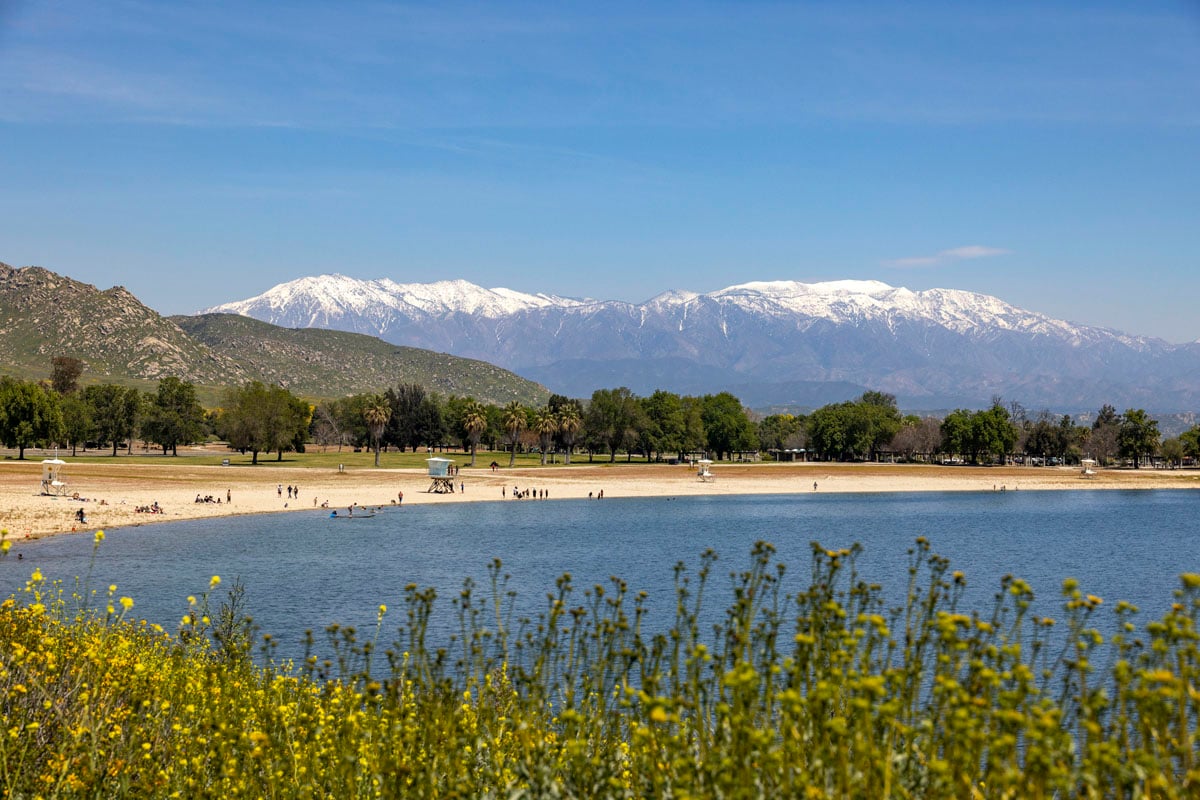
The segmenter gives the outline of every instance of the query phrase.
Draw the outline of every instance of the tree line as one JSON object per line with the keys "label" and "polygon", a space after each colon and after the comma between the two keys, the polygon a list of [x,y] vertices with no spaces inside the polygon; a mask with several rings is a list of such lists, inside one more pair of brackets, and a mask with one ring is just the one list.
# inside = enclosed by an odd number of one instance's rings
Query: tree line
{"label": "tree line", "polygon": [[1157,422],[1142,409],[1128,409],[1120,415],[1112,405],[1103,405],[1091,425],[1077,425],[1069,415],[1056,416],[1045,410],[1031,415],[1018,403],[1004,404],[998,397],[984,410],[956,409],[942,418],[901,414],[892,395],[869,391],[854,401],[827,405],[806,416],[773,415],[759,422],[760,437],[764,447],[777,452],[800,451],[817,460],[877,460],[884,453],[893,459],[982,464],[1003,462],[1013,457],[1023,462],[1050,464],[1077,464],[1088,456],[1104,466],[1120,457],[1137,467],[1156,454],[1171,465],[1181,464],[1185,458],[1200,459],[1200,425],[1175,438],[1161,439]]}
{"label": "tree line", "polygon": [[414,384],[403,384],[382,394],[361,394],[321,403],[313,409],[312,442],[322,446],[371,446],[377,454],[384,447],[418,450],[456,445],[471,453],[473,466],[479,447],[508,453],[510,466],[518,452],[538,452],[542,463],[560,453],[567,464],[575,453],[583,451],[591,458],[601,457],[614,462],[619,454],[655,459],[708,452],[724,458],[735,452],[758,450],[758,437],[751,413],[729,392],[693,398],[659,390],[648,397],[638,397],[625,387],[597,390],[587,401],[553,394],[543,407],[526,406],[516,401],[503,405],[486,404],[470,397],[451,396],[443,399]]}
{"label": "tree line", "polygon": [[765,451],[768,457],[834,461],[894,459],[983,464],[1017,458],[1038,463],[1076,463],[1088,456],[1104,465],[1119,457],[1137,466],[1156,454],[1170,465],[1200,458],[1200,426],[1163,441],[1156,421],[1140,408],[1119,413],[1110,405],[1102,406],[1091,425],[1077,425],[1070,416],[1028,412],[1018,403],[1004,404],[998,397],[984,410],[958,409],[941,418],[901,415],[893,395],[870,391],[855,400],[823,406],[806,415],[776,414],[758,418],[729,392],[693,397],[660,390],[642,398],[624,387],[597,390],[586,401],[553,394],[543,407],[487,404],[470,397],[442,397],[417,384],[402,383],[382,393],[363,393],[311,405],[285,388],[254,381],[225,390],[219,407],[205,410],[197,400],[194,384],[172,377],[162,379],[153,393],[113,384],[77,386],[83,363],[69,357],[56,357],[49,381],[24,381],[6,376],[0,378],[0,442],[23,458],[26,447],[111,448],[113,456],[139,439],[175,456],[179,446],[216,438],[253,458],[265,453],[304,452],[305,446],[371,448],[377,465],[382,449],[430,450],[458,446],[470,453],[473,466],[480,446],[490,451],[507,451],[510,466],[519,452],[538,452],[543,464],[561,454],[566,464],[578,452],[615,461],[619,454],[651,460],[684,459],[702,454],[718,459]]}

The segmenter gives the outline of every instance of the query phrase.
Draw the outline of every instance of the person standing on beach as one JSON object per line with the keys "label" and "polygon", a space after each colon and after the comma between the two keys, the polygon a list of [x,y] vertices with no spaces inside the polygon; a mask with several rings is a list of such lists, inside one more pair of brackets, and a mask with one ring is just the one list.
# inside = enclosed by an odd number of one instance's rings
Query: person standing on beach
{"label": "person standing on beach", "polygon": [[227,488],[226,503],[231,503],[231,490]]}
{"label": "person standing on beach", "polygon": [[399,490],[398,495],[398,505],[402,505],[403,499],[403,492]]}

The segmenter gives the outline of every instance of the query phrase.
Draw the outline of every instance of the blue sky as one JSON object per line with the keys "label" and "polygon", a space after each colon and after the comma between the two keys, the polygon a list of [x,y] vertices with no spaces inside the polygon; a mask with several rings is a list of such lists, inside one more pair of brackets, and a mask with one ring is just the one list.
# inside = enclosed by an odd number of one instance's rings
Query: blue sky
{"label": "blue sky", "polygon": [[1200,6],[1199,2],[695,3],[187,3],[0,0],[0,262],[38,264],[104,288],[120,283],[162,313],[182,313],[259,293],[282,281],[327,272],[406,282],[460,277],[485,286],[639,301],[674,287],[706,292],[750,280],[876,279],[917,289],[939,286],[984,292],[1057,317],[1185,342],[1200,335]]}

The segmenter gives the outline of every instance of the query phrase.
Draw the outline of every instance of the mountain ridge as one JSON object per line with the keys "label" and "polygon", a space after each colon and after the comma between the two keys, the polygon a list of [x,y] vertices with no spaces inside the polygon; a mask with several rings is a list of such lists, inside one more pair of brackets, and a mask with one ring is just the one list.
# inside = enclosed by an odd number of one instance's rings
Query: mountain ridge
{"label": "mountain ridge", "polygon": [[[1179,345],[1096,326],[1076,324],[1017,307],[993,296],[954,289],[911,290],[877,281],[845,280],[806,284],[798,281],[748,281],[704,294],[673,288],[640,304],[488,289],[463,281],[411,284],[351,279],[341,275],[304,278],[276,286],[261,295],[209,309],[243,314],[293,328],[313,322],[303,317],[302,281],[333,311],[319,320],[322,327],[355,330],[368,325],[385,341],[425,348],[436,342],[451,353],[495,363],[573,395],[601,387],[590,375],[605,375],[609,385],[626,385],[635,391],[695,391],[694,376],[703,374],[712,380],[707,392],[739,386],[752,405],[806,404],[795,388],[830,382],[891,392],[911,407],[981,406],[998,393],[1034,405],[1085,408],[1098,401],[1179,410],[1200,405],[1200,344]],[[348,287],[372,312],[364,318],[339,294]],[[404,298],[424,297],[420,309]]]}
{"label": "mountain ridge", "polygon": [[438,352],[394,345],[366,335],[314,329],[289,330],[248,318],[164,317],[140,302],[126,287],[116,286],[103,290],[37,266],[17,268],[0,262],[0,372],[29,380],[48,378],[54,356],[70,356],[85,362],[81,383],[114,382],[150,390],[159,379],[173,375],[196,385],[203,403],[219,403],[222,388],[254,379],[284,386],[302,396],[320,399],[367,391],[381,391],[402,382],[418,382],[441,394],[471,395],[486,402],[542,403],[550,394],[545,388],[493,365]]}

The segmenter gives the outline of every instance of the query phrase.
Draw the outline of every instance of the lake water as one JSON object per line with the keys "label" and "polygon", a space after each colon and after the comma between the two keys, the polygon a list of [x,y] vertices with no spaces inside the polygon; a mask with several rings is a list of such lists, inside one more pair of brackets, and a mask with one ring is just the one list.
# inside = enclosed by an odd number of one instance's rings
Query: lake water
{"label": "lake water", "polygon": [[[667,499],[663,498],[432,504],[387,509],[370,519],[332,520],[322,511],[148,525],[109,531],[95,558],[89,584],[102,590],[112,583],[135,600],[135,614],[174,630],[190,596],[204,593],[213,574],[222,575],[225,589],[240,576],[255,623],[280,643],[280,656],[298,656],[305,629],[319,631],[332,622],[373,630],[378,604],[387,604],[398,617],[405,584],[436,587],[440,600],[436,636],[447,637],[453,617],[449,602],[469,575],[486,587],[486,567],[493,558],[502,558],[524,613],[541,611],[558,575],[570,571],[579,590],[619,575],[633,591],[646,590],[662,625],[671,622],[673,566],[681,560],[694,570],[707,547],[720,553],[709,608],[716,612],[728,601],[726,573],[746,568],[754,541],[770,540],[789,569],[787,584],[793,590],[807,584],[811,540],[835,549],[859,542],[865,549],[858,565],[864,579],[883,584],[889,596],[903,596],[908,550],[920,535],[969,579],[968,608],[989,609],[1001,576],[1010,573],[1028,580],[1038,595],[1038,611],[1055,616],[1063,577],[1079,578],[1083,591],[1105,597],[1107,609],[1123,598],[1143,608],[1142,621],[1168,607],[1180,572],[1200,572],[1200,493],[1189,491],[1013,491],[1002,493],[835,494]],[[76,534],[17,544],[0,566],[0,597],[20,588],[36,566],[48,579],[68,583],[88,573],[93,537]]]}

